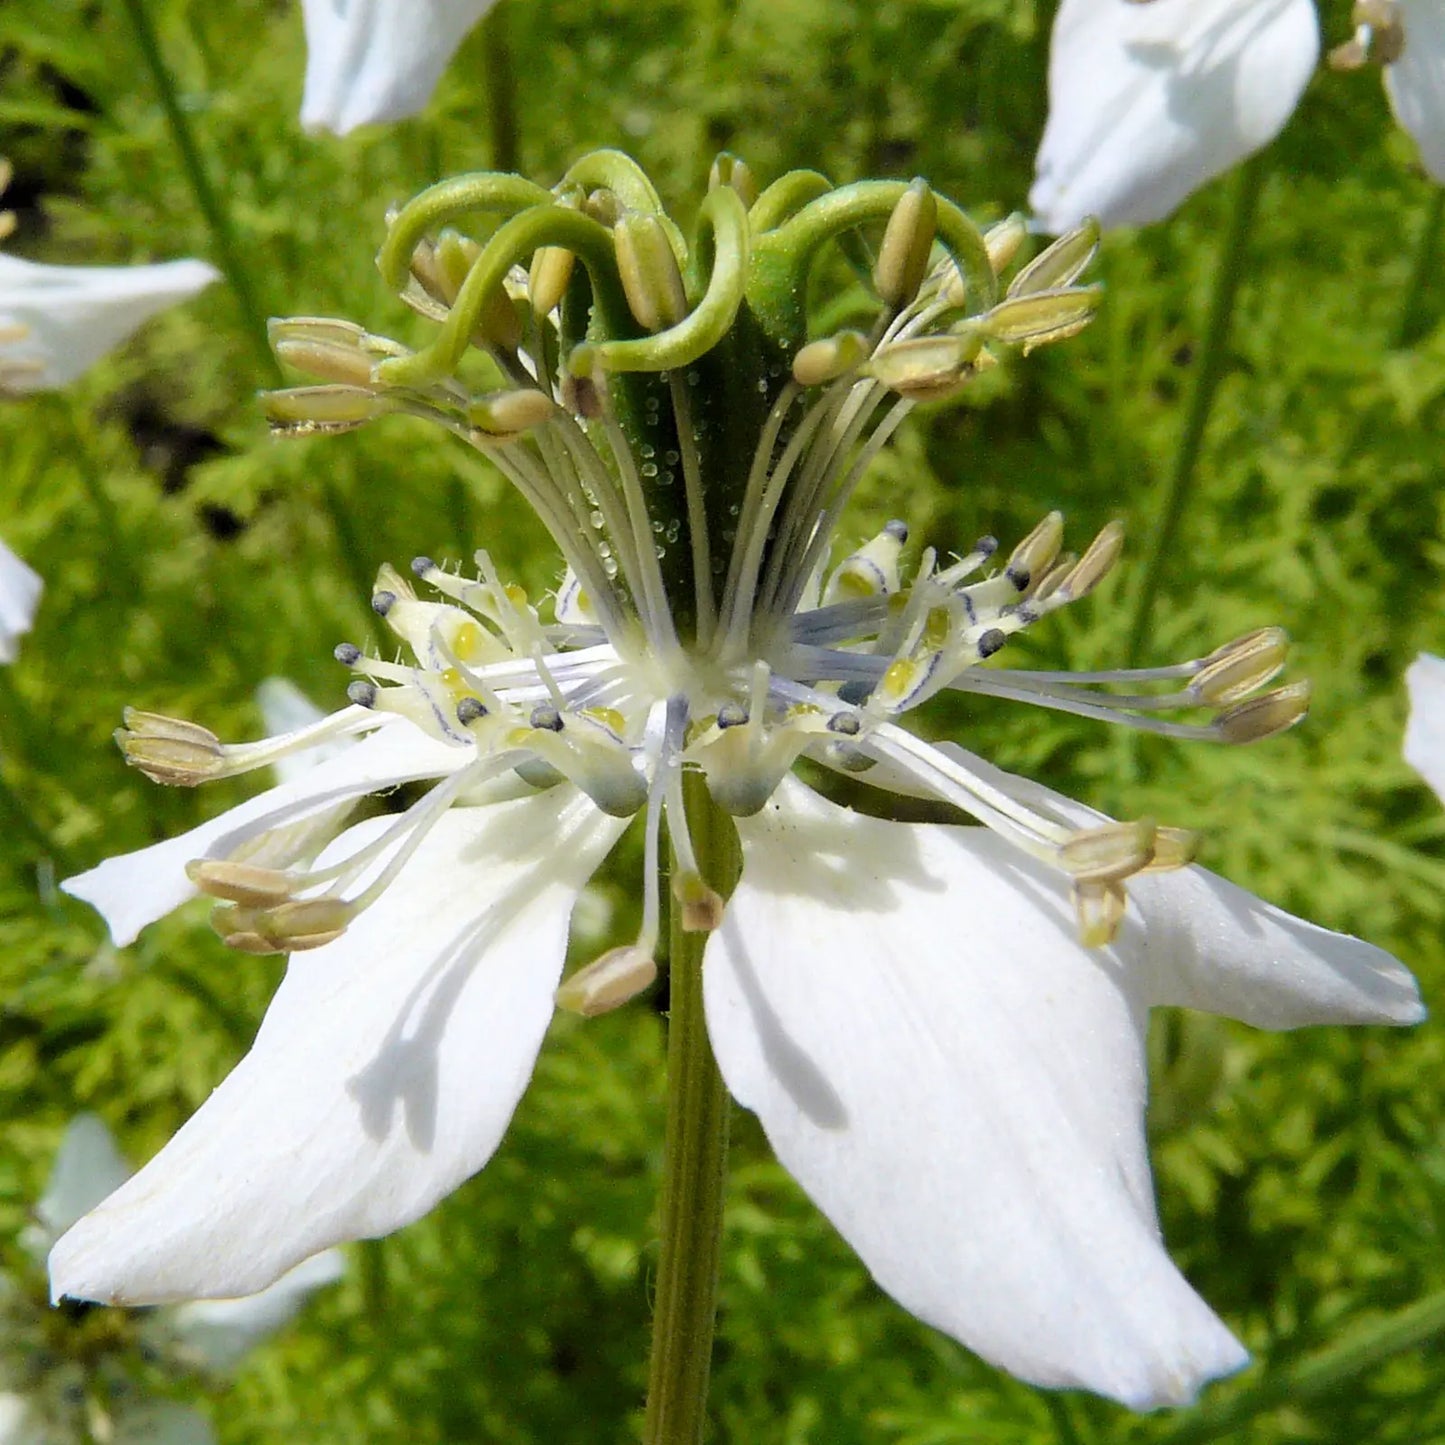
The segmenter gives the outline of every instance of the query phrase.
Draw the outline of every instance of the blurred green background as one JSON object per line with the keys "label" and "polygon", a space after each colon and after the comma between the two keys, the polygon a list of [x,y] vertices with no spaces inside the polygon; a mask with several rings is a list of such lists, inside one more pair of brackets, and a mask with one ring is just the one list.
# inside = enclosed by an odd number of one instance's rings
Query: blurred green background
{"label": "blurred green background", "polygon": [[[244,1051],[282,964],[225,952],[197,911],[182,911],[117,953],[93,913],[55,890],[65,873],[173,833],[245,796],[249,782],[164,791],[125,768],[109,737],[126,703],[198,719],[230,738],[256,734],[255,684],[280,672],[330,709],[348,681],[330,649],[369,637],[368,580],[382,561],[467,558],[478,545],[537,596],[559,573],[540,530],[481,459],[418,423],[394,419],[342,438],[271,442],[254,395],[275,382],[233,293],[220,284],[148,328],[65,393],[0,404],[0,533],[47,581],[37,627],[0,681],[0,1232],[7,1262],[70,1114],[99,1110],[137,1161],[157,1149]],[[1148,618],[1142,662],[1189,658],[1265,622],[1287,627],[1317,699],[1306,727],[1247,752],[1116,737],[1094,723],[974,700],[941,700],[921,724],[1111,812],[1199,829],[1203,862],[1292,911],[1390,947],[1419,973],[1428,1003],[1445,987],[1445,814],[1399,759],[1405,667],[1419,649],[1445,651],[1441,540],[1445,290],[1430,254],[1433,189],[1392,124],[1375,75],[1321,75],[1268,153],[1224,372],[1193,485]],[[1048,1396],[1003,1377],[894,1307],[772,1158],[752,1118],[737,1116],[713,1402],[716,1440],[818,1445],[1202,1440],[1421,1442],[1444,1438],[1445,1031],[1321,1030],[1281,1036],[1182,1015],[1157,1023],[1152,1127],[1162,1216],[1172,1254],[1257,1359],[1191,1410],[1141,1420],[1093,1398]],[[303,50],[300,7],[274,0],[151,0],[163,55],[264,313],[344,316],[405,340],[426,330],[383,290],[372,263],[385,209],[442,175],[508,161],[547,184],[582,151],[620,145],[646,165],[675,214],[688,221],[717,149],[739,152],[765,184],[789,167],[817,166],[836,180],[921,174],[985,222],[1023,205],[1044,114],[1049,5],[1007,0],[695,0],[695,4],[506,0],[464,45],[423,117],[337,139],[298,128]],[[664,1021],[641,1004],[589,1023],[559,1016],[507,1141],[491,1166],[413,1228],[352,1252],[351,1274],[245,1368],[213,1412],[223,1442],[600,1442],[634,1436],[643,1394],[662,1131]],[[1052,506],[1066,511],[1075,543],[1117,515],[1145,553],[1181,432],[1230,195],[1230,180],[1207,187],[1166,224],[1108,237],[1095,273],[1109,293],[1099,320],[1077,340],[1002,367],[961,404],[919,413],[864,486],[845,543],[902,514],[919,544],[960,549],[983,531],[1011,542]],[[14,162],[15,254],[82,265],[218,255],[121,4],[13,1],[0,8],[0,151]],[[1040,666],[1120,666],[1140,595],[1128,561],[1098,595],[1021,643]],[[633,907],[622,871],[601,881],[621,939]],[[1349,34],[1347,5],[1322,7],[1327,44]],[[492,82],[509,52],[513,92]]]}

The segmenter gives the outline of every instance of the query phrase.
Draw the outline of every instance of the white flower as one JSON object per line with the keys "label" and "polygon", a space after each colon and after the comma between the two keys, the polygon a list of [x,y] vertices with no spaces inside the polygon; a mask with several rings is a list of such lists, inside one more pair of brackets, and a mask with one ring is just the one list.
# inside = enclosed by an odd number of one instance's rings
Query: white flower
{"label": "white flower", "polygon": [[74,380],[156,314],[198,293],[219,278],[214,268],[198,260],[185,259],[149,265],[99,267],[40,264],[5,254],[0,259],[0,392],[20,393],[62,387]]}
{"label": "white flower", "polygon": [[[597,366],[650,359],[647,339],[599,343],[580,316],[557,395],[512,339],[493,348],[515,391],[472,398],[457,380],[418,380],[424,360],[338,322],[278,326],[280,354],[356,378],[364,354],[404,360],[405,408],[445,420],[503,468],[548,524],[569,565],[548,619],[479,552],[474,582],[418,557],[412,581],[384,567],[372,599],[410,658],[399,663],[341,644],[353,706],[284,738],[228,747],[199,725],[131,710],[122,742],[128,760],[158,781],[185,785],[254,769],[343,736],[363,740],[181,837],[104,863],[65,886],[103,912],[118,945],[198,892],[216,901],[213,926],[237,950],[293,953],[251,1052],[156,1158],[58,1242],[50,1258],[55,1295],[148,1303],[257,1289],[317,1249],[412,1221],[488,1161],[527,1082],[556,1000],[587,1015],[618,1005],[652,980],[660,916],[660,827],[668,824],[682,927],[710,931],[703,974],[708,1025],[724,1080],[885,1288],[919,1316],[1030,1382],[1087,1387],[1140,1407],[1188,1400],[1204,1380],[1239,1367],[1245,1353],[1173,1266],[1160,1242],[1144,1143],[1144,1023],[1151,1005],[1189,1005],[1279,1029],[1315,1021],[1412,1023],[1422,1012],[1411,975],[1378,948],[1301,923],[1189,863],[1190,839],[1174,828],[1117,823],[952,746],[924,744],[900,724],[903,713],[945,688],[1018,699],[1181,737],[1243,743],[1292,726],[1305,709],[1300,686],[1268,687],[1283,665],[1284,637],[1268,628],[1177,666],[1070,676],[986,666],[1013,635],[1090,592],[1117,560],[1122,535],[1112,524],[1079,556],[1062,554],[1062,519],[1052,513],[997,566],[991,537],[945,565],[928,549],[906,570],[900,521],[829,567],[833,525],[866,463],[919,395],[957,386],[979,361],[975,336],[1024,325],[1076,331],[1091,237],[1068,237],[993,295],[1014,229],[981,239],[965,323],[953,260],[928,269],[928,241],[901,247],[928,201],[916,187],[854,188],[816,199],[775,228],[725,229],[740,203],[726,185],[711,192],[715,297],[730,266],[798,295],[782,245],[840,217],[844,229],[894,207],[880,255],[914,256],[873,329],[803,346],[787,366],[743,328],[720,373],[745,420],[733,426],[701,384],[717,360],[686,322],[657,329],[670,375]],[[588,879],[634,815],[645,840],[640,935],[559,985],[570,913]],[[989,826],[901,825],[840,808],[790,774],[799,758],[953,806]],[[726,906],[699,874],[682,800],[684,769],[699,771],[743,841],[743,878]],[[334,386],[276,397],[273,414],[361,415],[392,400],[383,366],[370,390]],[[566,226],[602,276],[607,244],[547,197],[522,252],[478,261],[505,270]],[[627,214],[614,219],[617,249],[665,278],[662,232]],[[341,828],[341,805],[416,781],[431,784],[408,809]],[[641,185],[618,157],[586,158],[587,184]],[[734,503],[699,486],[704,464],[729,467]],[[488,203],[484,178],[441,194],[472,211]],[[533,268],[533,295],[560,295],[547,253]],[[410,262],[422,285],[439,273],[428,241]],[[767,292],[749,295],[751,328],[769,317]],[[748,271],[748,245],[771,246],[770,267]],[[447,323],[465,341],[481,323],[456,312]],[[955,252],[971,254],[965,222],[947,234]],[[1158,718],[1187,708],[1205,722]]]}
{"label": "white flower", "polygon": [[[1064,0],[1054,21],[1049,70],[1050,113],[1038,155],[1030,203],[1043,230],[1059,233],[1093,214],[1106,226],[1149,223],[1169,215],[1192,191],[1273,140],[1293,112],[1319,58],[1319,29],[1313,0]],[[1360,29],[1351,47],[1361,61],[1373,45],[1384,64],[1386,87],[1399,122],[1417,139],[1425,165],[1437,179],[1445,179],[1445,17],[1436,0],[1369,0],[1356,8]]]}
{"label": "white flower", "polygon": [[[0,1277],[0,1445],[71,1445],[101,1439],[132,1445],[211,1445],[215,1439],[206,1416],[188,1406],[147,1397],[131,1375],[142,1357],[178,1376],[199,1371],[215,1374],[230,1372],[250,1349],[291,1320],[314,1290],[339,1278],[345,1268],[339,1251],[329,1251],[299,1263],[263,1292],[247,1298],[198,1302],[147,1315],[99,1319],[85,1306],[71,1307],[66,1327],[57,1328],[41,1294],[33,1297],[11,1277]],[[67,1126],[48,1185],[20,1242],[29,1254],[42,1261],[58,1236],[126,1181],[131,1172],[104,1123],[96,1115],[80,1114]]]}
{"label": "white flower", "polygon": [[360,125],[395,120],[415,114],[425,107],[437,82],[461,42],[496,0],[302,0],[308,54],[301,118],[304,127],[344,134]]}
{"label": "white flower", "polygon": [[1409,716],[1403,743],[1404,758],[1424,779],[1437,795],[1445,800],[1445,659],[1422,653],[1410,666],[1405,677],[1410,703]]}
{"label": "white flower", "polygon": [[39,601],[43,585],[39,576],[0,541],[0,663],[11,663],[17,654],[18,638],[30,630]]}

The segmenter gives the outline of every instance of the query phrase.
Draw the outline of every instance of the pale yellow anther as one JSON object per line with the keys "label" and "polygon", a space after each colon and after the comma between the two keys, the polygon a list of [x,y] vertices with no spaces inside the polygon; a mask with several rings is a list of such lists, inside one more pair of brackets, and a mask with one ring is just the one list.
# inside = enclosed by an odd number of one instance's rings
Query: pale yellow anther
{"label": "pale yellow anther", "polygon": [[1062,512],[1054,511],[1046,515],[1014,549],[1005,569],[1008,576],[1032,579],[1042,576],[1052,566],[1060,551],[1064,533]]}
{"label": "pale yellow anther", "polygon": [[1131,822],[1113,822],[1077,831],[1059,847],[1058,862],[1077,884],[1119,883],[1146,868],[1153,858],[1157,828],[1152,820],[1143,819]]}
{"label": "pale yellow anther", "polygon": [[981,350],[982,338],[972,329],[955,334],[917,337],[886,346],[873,356],[865,370],[887,388],[910,400],[923,401],[939,400],[951,396],[972,378],[974,362]]}
{"label": "pale yellow anther", "polygon": [[369,387],[375,358],[360,349],[358,345],[305,337],[281,337],[272,338],[272,349],[278,361],[326,381],[357,387]]}
{"label": "pale yellow anther", "polygon": [[1072,231],[1060,237],[1043,252],[1019,271],[1007,289],[1007,297],[1011,299],[1071,286],[1093,260],[1099,245],[1100,229],[1097,222],[1090,218]]}
{"label": "pale yellow anther", "polygon": [[723,899],[695,873],[675,875],[672,882],[672,891],[681,911],[682,930],[689,932],[712,932],[720,926],[724,915]]}
{"label": "pale yellow anther", "polygon": [[1114,941],[1127,911],[1127,895],[1122,885],[1115,883],[1075,885],[1072,896],[1076,914],[1079,940],[1087,948],[1103,947]]}
{"label": "pale yellow anther", "polygon": [[686,294],[679,265],[666,231],[655,217],[644,214],[629,214],[618,220],[613,231],[616,260],[623,289],[635,319],[648,331],[655,333],[677,325],[688,313]]}
{"label": "pale yellow anther", "polygon": [[1227,707],[1240,701],[1270,682],[1285,666],[1289,643],[1288,635],[1278,627],[1265,627],[1246,635],[1216,650],[1190,682],[1189,691],[1207,706]]}
{"label": "pale yellow anther", "polygon": [[1014,213],[989,229],[983,237],[990,265],[997,277],[1014,259],[1028,235],[1027,221],[1020,213]]}
{"label": "pale yellow anther", "polygon": [[188,862],[185,870],[190,880],[202,894],[249,908],[264,909],[274,907],[288,900],[294,891],[296,880],[287,873],[276,869],[226,860],[201,859]]}
{"label": "pale yellow anther", "polygon": [[539,316],[549,314],[560,305],[572,276],[576,259],[574,253],[562,247],[541,247],[534,253],[529,271],[528,288],[532,307]]}
{"label": "pale yellow anther", "polygon": [[1001,343],[1021,345],[1025,355],[1037,347],[1066,339],[1079,333],[1091,322],[1100,302],[1102,293],[1097,288],[1066,288],[1034,293],[1005,300],[980,318],[978,323],[990,338]]}
{"label": "pale yellow anther", "polygon": [[1026,594],[1033,602],[1041,602],[1058,593],[1074,568],[1078,560],[1077,554],[1063,552],[1036,586],[1031,586]]}
{"label": "pale yellow anther", "polygon": [[613,228],[626,212],[621,200],[610,188],[599,187],[587,194],[582,200],[580,208],[582,212],[607,229]]}
{"label": "pale yellow anther", "polygon": [[897,308],[913,300],[928,271],[930,257],[936,234],[938,209],[936,196],[922,179],[914,181],[899,199],[889,218],[873,271],[874,288],[887,306]]}
{"label": "pale yellow anther", "polygon": [[320,947],[342,936],[355,912],[352,906],[339,898],[322,897],[285,902],[275,907],[259,908],[233,903],[222,904],[212,911],[211,925],[229,947],[252,953],[303,951]]}
{"label": "pale yellow anther", "polygon": [[570,976],[556,991],[555,1000],[559,1008],[590,1018],[610,1011],[628,1002],[650,986],[657,978],[657,967],[651,952],[636,943],[611,949]]}
{"label": "pale yellow anther", "polygon": [[490,438],[509,439],[522,435],[552,419],[556,414],[556,405],[543,391],[528,388],[495,392],[475,399],[469,404],[466,414],[468,423]]}
{"label": "pale yellow anther", "polygon": [[194,723],[128,707],[123,714],[125,726],[115,732],[114,737],[128,764],[138,769],[153,781],[172,786],[195,786],[222,773],[224,769],[224,749],[214,733]]}
{"label": "pale yellow anther", "polygon": [[335,384],[283,389],[263,393],[261,400],[266,418],[274,432],[292,436],[339,433],[358,427],[393,409],[388,401],[361,387]]}
{"label": "pale yellow anther", "polygon": [[1070,572],[1063,586],[1071,600],[1076,600],[1089,594],[1112,570],[1122,553],[1125,536],[1122,523],[1114,520],[1102,528]]}
{"label": "pale yellow anther", "polygon": [[1175,827],[1161,826],[1156,829],[1153,842],[1153,857],[1142,871],[1151,873],[1177,870],[1193,863],[1197,851],[1198,839],[1196,834],[1188,830]]}
{"label": "pale yellow anther", "polygon": [[1214,728],[1223,741],[1238,744],[1252,743],[1288,730],[1302,720],[1307,713],[1310,697],[1310,683],[1302,680],[1239,703],[1215,719]]}
{"label": "pale yellow anther", "polygon": [[794,379],[799,385],[807,387],[823,385],[858,368],[868,357],[868,344],[866,338],[856,331],[844,331],[834,336],[820,339],[804,346],[795,356],[792,371]]}

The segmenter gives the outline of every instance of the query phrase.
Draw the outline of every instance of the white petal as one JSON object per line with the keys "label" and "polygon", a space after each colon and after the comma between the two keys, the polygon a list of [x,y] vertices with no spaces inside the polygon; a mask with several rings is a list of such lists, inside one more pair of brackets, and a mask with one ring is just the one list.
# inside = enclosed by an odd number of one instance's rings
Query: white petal
{"label": "white petal", "polygon": [[105,267],[44,265],[0,254],[0,329],[19,326],[26,333],[18,340],[0,343],[0,371],[15,365],[20,368],[5,381],[9,390],[24,391],[57,388],[74,380],[158,312],[187,299],[220,278],[217,270],[202,261],[186,259],[152,265]]}
{"label": "white petal", "polygon": [[858,1252],[881,1286],[918,1316],[1028,1381],[1053,1386],[1083,1386],[1139,1407],[1187,1401],[1203,1381],[1241,1366],[1245,1353],[1172,1265],[1159,1240],[1144,1145],[1143,1005],[1132,993],[1126,962],[1115,950],[1085,951],[1075,941],[1073,916],[1056,882],[983,829],[890,824],[840,810],[789,779],[757,818],[737,820],[744,844],[744,875],[705,959],[705,994],[710,1033],[723,1075],[738,1101],[758,1113],[779,1157]]}
{"label": "white petal", "polygon": [[167,1328],[179,1337],[186,1352],[215,1373],[233,1370],[248,1352],[293,1319],[313,1292],[340,1279],[345,1273],[345,1258],[341,1251],[332,1249],[301,1262],[259,1293],[235,1299],[198,1300],[177,1306],[168,1312]]}
{"label": "white petal", "polygon": [[199,858],[226,856],[235,846],[274,827],[310,817],[346,801],[408,781],[443,776],[474,760],[474,751],[437,742],[404,720],[385,725],[364,741],[286,783],[269,790],[186,833],[141,850],[107,859],[96,867],[61,883],[64,891],[93,905],[107,920],[115,944],[123,946],[132,942],[143,928],[197,894],[185,872],[186,863]]}
{"label": "white petal", "polygon": [[1230,1016],[1258,1027],[1282,1029],[1325,1023],[1410,1025],[1426,1017],[1417,984],[1407,969],[1384,950],[1353,937],[1331,931],[1292,916],[1206,869],[1195,866],[1174,872],[1142,876],[1128,882],[1132,916],[1126,921],[1124,945],[1140,954],[1141,981],[1150,1004],[1184,1006]]}
{"label": "white petal", "polygon": [[1438,796],[1445,800],[1445,659],[1422,653],[1406,672],[1405,680],[1410,700],[1410,708],[1403,746],[1405,760],[1419,773]]}
{"label": "white petal", "polygon": [[[1148,1004],[1185,1006],[1222,1014],[1263,1028],[1292,1028],[1312,1024],[1415,1024],[1425,1016],[1417,984],[1405,967],[1379,947],[1296,918],[1203,867],[1193,866],[1170,873],[1138,875],[1126,884],[1131,903],[1121,942],[1132,961]],[[936,747],[1012,797],[1080,828],[1108,821],[1106,815],[1033,782],[1005,772],[946,741]]]}
{"label": "white petal", "polygon": [[0,663],[12,662],[16,655],[18,638],[30,630],[41,594],[43,585],[39,576],[0,541]]}
{"label": "white petal", "polygon": [[1063,0],[1054,25],[1049,68],[1050,113],[1038,155],[1030,204],[1044,231],[1061,232],[1093,214],[1105,225],[1143,224],[1164,218],[1194,190],[1274,139],[1292,113],[1319,57],[1318,21],[1312,0],[1156,0],[1147,4],[1118,0]]}
{"label": "white petal", "polygon": [[216,1437],[207,1417],[197,1410],[177,1403],[158,1401],[141,1401],[117,1411],[111,1438],[113,1445],[216,1445]]}
{"label": "white petal", "polygon": [[344,134],[362,124],[396,120],[424,109],[436,84],[464,37],[491,7],[495,0],[302,0],[308,53],[301,119],[304,128]]}
{"label": "white petal", "polygon": [[1416,140],[1423,165],[1436,181],[1445,181],[1445,11],[1437,0],[1402,0],[1401,9],[1406,44],[1400,59],[1384,69],[1385,89],[1397,120]]}
{"label": "white petal", "polygon": [[[58,1243],[50,1258],[54,1294],[132,1304],[254,1293],[305,1257],[340,1241],[384,1234],[416,1218],[483,1165],[494,1151],[528,1079],[553,1006],[574,898],[625,824],[601,814],[579,794],[562,789],[484,808],[454,808],[437,823],[392,885],[340,941],[293,957],[250,1053],[155,1159]],[[389,822],[377,818],[358,825],[334,846],[351,848]]]}
{"label": "white petal", "polygon": [[[295,683],[285,677],[267,677],[257,687],[255,696],[268,737],[296,731],[323,721],[326,715]],[[278,782],[284,783],[296,780],[318,764],[336,756],[354,744],[354,737],[343,735],[301,752],[283,756],[273,765]]]}

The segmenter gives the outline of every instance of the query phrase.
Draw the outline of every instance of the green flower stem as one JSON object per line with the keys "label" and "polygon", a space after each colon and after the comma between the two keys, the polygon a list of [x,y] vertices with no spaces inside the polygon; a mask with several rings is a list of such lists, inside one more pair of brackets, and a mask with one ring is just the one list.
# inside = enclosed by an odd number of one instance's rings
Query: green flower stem
{"label": "green flower stem", "polygon": [[[646,1445],[694,1445],[703,1439],[721,1245],[730,1102],[708,1040],[703,1008],[702,961],[708,934],[681,930],[681,909],[674,907],[671,922],[667,1117],[661,1209],[661,1253],[657,1273],[648,1395],[643,1439]],[[711,800],[701,776],[683,778],[688,827],[703,877],[721,893],[729,892],[738,872],[737,842],[730,821]]]}
{"label": "green flower stem", "polygon": [[165,63],[145,0],[122,0],[138,44],[154,84],[195,199],[211,231],[215,247],[216,258],[242,314],[245,329],[268,385],[280,385],[281,372],[270,350],[265,322],[266,312],[259,303],[244,263],[229,215],[211,183],[188,120],[180,104],[173,77]]}
{"label": "green flower stem", "polygon": [[491,141],[491,162],[494,169],[507,172],[517,171],[519,162],[519,133],[515,78],[509,31],[510,7],[504,2],[494,7],[483,23],[483,37],[486,95]]}
{"label": "green flower stem", "polygon": [[1136,666],[1152,621],[1152,609],[1167,561],[1171,558],[1179,526],[1191,491],[1212,406],[1225,369],[1235,306],[1265,166],[1258,154],[1243,164],[1232,177],[1226,230],[1220,247],[1202,345],[1195,365],[1183,431],[1150,535],[1151,539],[1135,597],[1124,667]]}
{"label": "green flower stem", "polygon": [[1412,344],[1423,336],[1427,329],[1423,305],[1425,291],[1437,273],[1441,226],[1445,216],[1445,186],[1434,184],[1421,226],[1411,270],[1404,289],[1396,321],[1387,338],[1387,346],[1391,349],[1400,349]]}
{"label": "green flower stem", "polygon": [[1163,1445],[1193,1445],[1227,1436],[1265,1411],[1282,1404],[1294,1405],[1340,1390],[1371,1369],[1398,1354],[1425,1345],[1445,1331],[1445,1291],[1428,1296],[1396,1313],[1354,1331],[1343,1341],[1277,1371],[1220,1404],[1203,1407],[1180,1429],[1159,1437]]}

